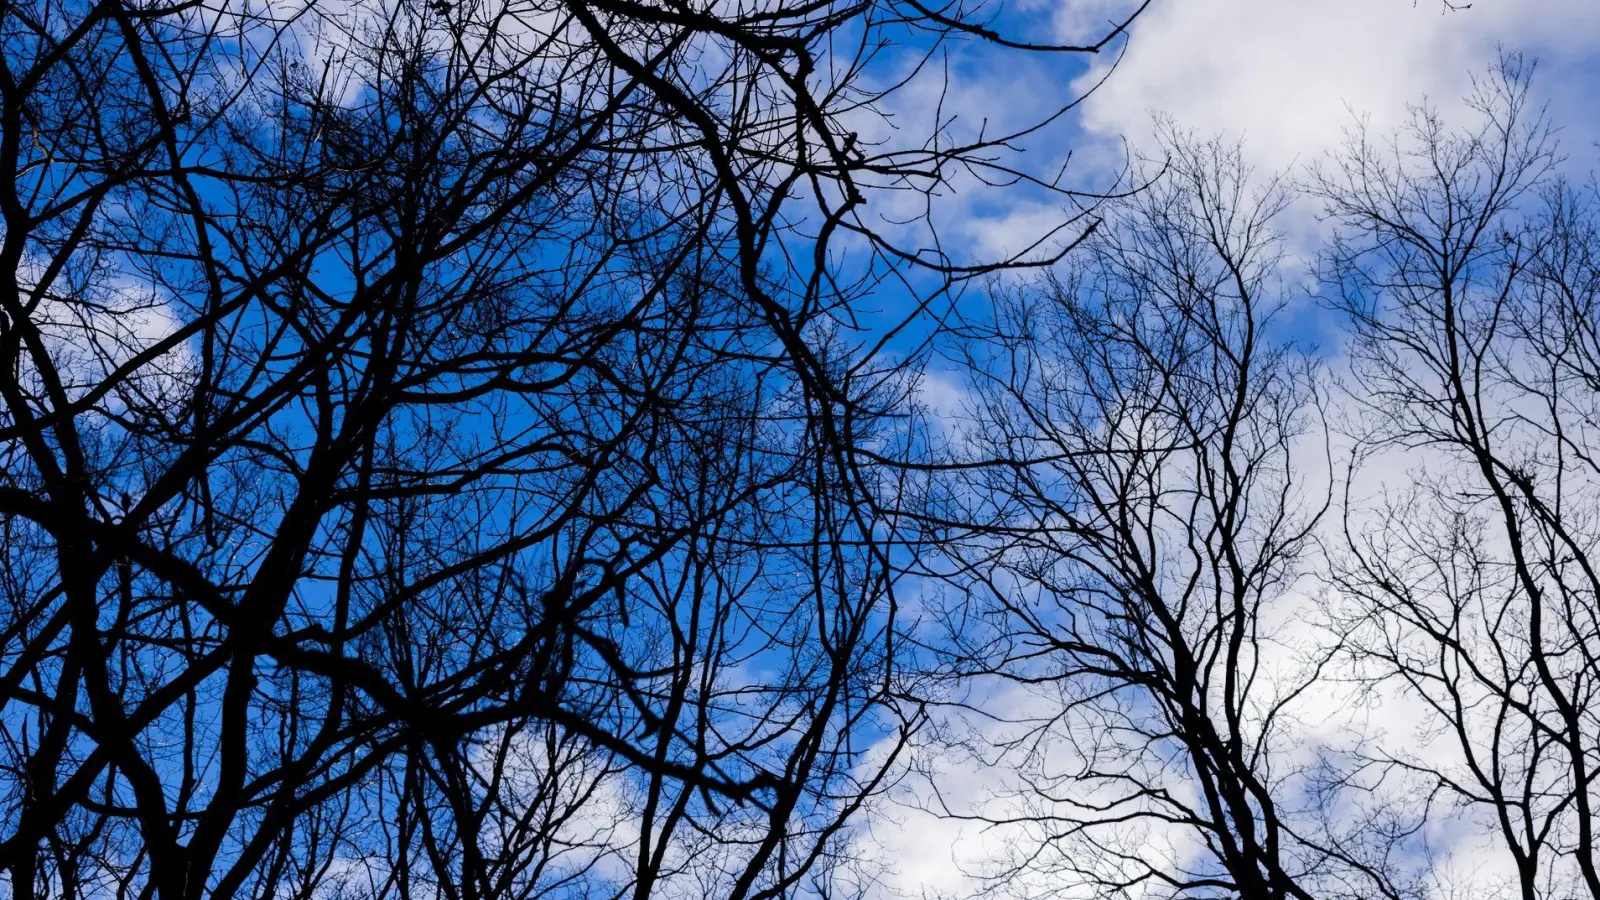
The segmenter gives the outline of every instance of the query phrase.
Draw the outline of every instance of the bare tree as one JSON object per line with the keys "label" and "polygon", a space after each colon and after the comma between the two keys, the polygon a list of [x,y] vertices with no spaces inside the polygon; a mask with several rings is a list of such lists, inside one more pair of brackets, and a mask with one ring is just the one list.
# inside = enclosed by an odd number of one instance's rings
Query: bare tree
{"label": "bare tree", "polygon": [[952,621],[961,656],[952,661],[953,674],[1018,684],[1027,700],[978,711],[1000,721],[979,753],[1018,776],[980,809],[948,811],[1020,834],[1013,857],[993,876],[1031,896],[1308,898],[1400,896],[1406,890],[1382,863],[1396,842],[1340,831],[1325,814],[1316,749],[1297,746],[1295,701],[1317,684],[1330,655],[1296,625],[1310,605],[1296,594],[1315,528],[1330,500],[1315,364],[1286,338],[1278,319],[1288,304],[1276,221],[1292,195],[1283,182],[1256,180],[1235,147],[1177,136],[1157,186],[1120,205],[1062,273],[1041,284],[1001,292],[998,312],[967,361],[975,383],[958,598]]}
{"label": "bare tree", "polygon": [[1379,466],[1410,468],[1409,483],[1379,496],[1357,493],[1345,504],[1348,552],[1336,570],[1337,603],[1359,676],[1376,691],[1393,691],[1422,711],[1417,733],[1375,747],[1368,761],[1415,783],[1435,819],[1463,818],[1483,827],[1509,859],[1503,893],[1523,898],[1600,897],[1596,853],[1600,808],[1600,580],[1596,576],[1596,369],[1600,243],[1593,194],[1562,181],[1553,126],[1529,97],[1530,66],[1511,56],[1469,98],[1477,121],[1466,130],[1449,129],[1433,109],[1416,109],[1410,129],[1386,144],[1356,133],[1343,154],[1313,183],[1341,231],[1325,256],[1325,282],[1353,326],[1351,392],[1362,412],[1355,482]]}
{"label": "bare tree", "polygon": [[[961,171],[1017,178],[1005,134],[952,145],[944,122],[924,141],[880,146],[858,139],[849,123],[886,112],[892,92],[867,78],[885,42],[914,31],[930,55],[951,38],[1020,47],[959,6],[917,3],[353,2],[343,5],[30,0],[0,7],[0,274],[0,587],[0,864],[10,896],[511,898],[549,895],[774,897],[845,890],[846,823],[890,769],[868,746],[896,747],[919,721],[900,687],[892,505],[916,468],[894,465],[906,379],[852,320],[866,290],[911,268],[933,278],[932,295],[987,269],[891,242],[861,210],[876,191],[935,191]],[[863,269],[842,270],[834,252],[847,240],[870,256]]]}

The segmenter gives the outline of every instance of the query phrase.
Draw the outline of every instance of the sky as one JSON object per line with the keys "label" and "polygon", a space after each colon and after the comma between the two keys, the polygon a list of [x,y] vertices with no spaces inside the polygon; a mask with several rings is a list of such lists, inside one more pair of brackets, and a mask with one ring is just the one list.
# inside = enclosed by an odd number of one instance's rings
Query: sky
{"label": "sky", "polygon": [[[1122,65],[1085,107],[1083,126],[1092,136],[1147,136],[1150,111],[1164,112],[1195,130],[1243,137],[1254,160],[1265,169],[1278,169],[1312,159],[1334,146],[1354,115],[1368,115],[1380,131],[1401,121],[1408,104],[1426,99],[1448,112],[1469,88],[1471,78],[1493,64],[1502,49],[1538,58],[1542,74],[1535,86],[1550,98],[1561,119],[1592,133],[1572,136],[1593,140],[1594,89],[1600,86],[1600,4],[1590,0],[1480,0],[1453,10],[1437,0],[1158,0],[1138,23]],[[1054,21],[1063,35],[1078,34],[1106,13],[1093,7],[1118,7],[1126,0],[1097,0],[1056,5]]]}
{"label": "sky", "polygon": [[[1335,149],[1351,126],[1363,117],[1379,135],[1403,123],[1411,103],[1438,107],[1448,123],[1464,121],[1463,97],[1504,53],[1521,53],[1538,62],[1533,94],[1549,103],[1551,118],[1561,126],[1569,173],[1582,180],[1594,174],[1600,154],[1600,0],[1481,0],[1449,9],[1439,0],[1155,0],[1134,27],[1124,53],[1104,55],[1075,73],[1066,87],[1079,92],[1105,79],[1038,151],[1057,159],[1072,151],[1078,176],[1088,184],[1115,168],[1127,152],[1150,148],[1156,116],[1199,135],[1242,140],[1246,158],[1260,172],[1297,174]],[[967,877],[1003,848],[1004,836],[908,809],[875,830],[877,858],[888,863],[887,888],[912,897],[977,885]],[[974,120],[1024,118],[1060,99],[1039,95],[1037,72],[1021,66],[958,65],[956,83],[946,99]],[[1009,203],[985,207],[970,199],[955,221],[975,247],[991,253],[1017,250],[1031,242],[1040,224],[1059,215],[1059,205],[1012,193]],[[1004,15],[1067,42],[1091,40],[1134,5],[1127,0],[1027,0]],[[1005,773],[934,765],[947,798],[956,803],[976,801],[1004,781]],[[1321,227],[1311,208],[1297,210],[1302,236],[1313,239]],[[941,382],[936,404],[959,405],[960,388]]]}
{"label": "sky", "polygon": [[[1200,135],[1243,141],[1247,159],[1262,173],[1297,171],[1335,149],[1345,132],[1362,116],[1380,134],[1403,122],[1409,104],[1427,102],[1448,115],[1459,110],[1473,78],[1486,72],[1503,52],[1521,52],[1539,63],[1534,88],[1565,128],[1564,144],[1585,176],[1600,132],[1595,96],[1600,90],[1600,3],[1595,0],[1481,0],[1448,8],[1443,0],[1155,0],[1136,22],[1123,52],[1104,52],[1065,86],[1078,94],[1100,83],[1061,128],[1044,135],[1031,152],[1056,157],[1072,152],[1078,183],[1092,188],[1131,151],[1149,150],[1157,116]],[[969,119],[1023,119],[1059,100],[1041,93],[1034,62],[997,64],[986,58],[960,71],[955,99],[970,104]],[[1019,32],[1034,37],[1042,28],[1063,42],[1093,41],[1137,4],[1131,0],[1024,0],[999,15],[1001,24],[1016,19]],[[1012,193],[1012,204],[964,215],[962,227],[979,248],[990,252],[1020,249],[1055,209]]]}
{"label": "sky", "polygon": [[[1028,145],[1038,171],[1050,171],[1072,155],[1071,180],[1087,188],[1103,185],[1130,151],[1150,150],[1153,125],[1159,115],[1200,135],[1242,140],[1245,155],[1261,173],[1294,172],[1330,153],[1360,116],[1381,133],[1403,122],[1409,103],[1433,102],[1450,116],[1472,84],[1504,52],[1520,52],[1539,61],[1535,93],[1549,101],[1578,175],[1590,173],[1600,121],[1600,0],[1479,0],[1450,9],[1443,0],[1153,0],[1125,42],[1096,58],[1043,59],[995,52],[955,58],[948,93],[936,81],[924,81],[898,98],[908,117],[959,113],[965,125],[1023,123],[1098,85],[1072,112]],[[886,867],[885,884],[903,897],[959,888],[990,856],[1006,852],[1004,837],[903,806],[880,821],[871,850]],[[972,247],[990,254],[1022,249],[1060,216],[1059,202],[1027,191],[970,191],[954,198],[949,223]],[[1134,0],[1012,0],[997,25],[1029,40],[1094,40],[1138,3]],[[933,762],[951,805],[979,801],[1005,774]],[[960,404],[960,388],[933,375],[944,406]],[[1027,698],[997,695],[997,709],[1022,714]],[[1307,234],[1319,227],[1313,217],[1302,212]],[[881,213],[899,219],[892,205]],[[912,125],[906,135],[926,134]]]}

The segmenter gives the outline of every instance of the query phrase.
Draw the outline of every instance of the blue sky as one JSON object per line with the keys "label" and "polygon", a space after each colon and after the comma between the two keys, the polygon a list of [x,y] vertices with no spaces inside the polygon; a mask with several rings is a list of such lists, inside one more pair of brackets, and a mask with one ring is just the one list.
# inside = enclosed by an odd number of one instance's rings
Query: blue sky
{"label": "blue sky", "polygon": [[[887,147],[928,134],[937,117],[957,139],[1031,125],[1077,99],[1080,103],[1048,127],[1027,137],[1009,161],[1043,177],[1064,170],[1064,185],[1089,192],[1113,188],[1129,156],[1157,152],[1153,132],[1158,117],[1196,135],[1241,141],[1246,160],[1261,175],[1298,176],[1336,149],[1350,128],[1363,119],[1377,136],[1402,126],[1412,104],[1426,103],[1442,111],[1448,125],[1472,120],[1463,99],[1504,53],[1520,53],[1538,63],[1532,89],[1559,125],[1570,176],[1582,182],[1595,174],[1600,118],[1600,0],[1451,0],[1299,0],[1152,0],[1128,35],[1097,56],[1033,53],[957,41],[913,82],[887,99],[899,131],[864,123],[863,137]],[[942,247],[973,260],[992,260],[1023,251],[1065,220],[1065,198],[1025,186],[989,188],[971,178],[956,178],[932,209]],[[1139,5],[1140,0],[991,0],[977,16],[1013,40],[1082,44],[1098,40]],[[874,194],[863,212],[868,222],[900,237],[903,246],[928,247],[928,236],[896,225],[923,212],[919,194]],[[1302,275],[1324,232],[1315,204],[1307,199],[1278,221],[1290,238],[1290,279]],[[1338,326],[1313,303],[1297,303],[1286,316],[1299,338],[1335,355],[1342,337]],[[903,47],[879,60],[876,78],[898,75],[917,53]],[[893,292],[876,300],[887,321],[899,321]],[[907,350],[923,333],[914,328],[890,350]]]}
{"label": "blue sky", "polygon": [[[1402,123],[1409,103],[1428,102],[1446,113],[1459,112],[1473,76],[1483,74],[1503,52],[1519,52],[1539,61],[1535,92],[1551,103],[1553,119],[1565,126],[1564,143],[1580,178],[1589,174],[1600,127],[1600,3],[1595,0],[1482,0],[1450,9],[1443,0],[1154,0],[1137,21],[1128,42],[1096,57],[1031,54],[965,45],[951,51],[949,88],[942,100],[942,113],[959,117],[954,132],[971,135],[981,123],[992,129],[1034,121],[1104,78],[1104,83],[1059,123],[1027,140],[1025,163],[1032,172],[1052,172],[1070,152],[1069,183],[1086,191],[1104,187],[1129,150],[1151,149],[1152,124],[1159,115],[1201,135],[1243,140],[1248,159],[1262,172],[1295,171],[1329,153],[1360,115],[1380,134]],[[980,254],[1022,249],[1059,216],[1060,202],[1028,191],[976,189],[946,198],[945,232]],[[1094,41],[1139,4],[1135,0],[1015,0],[985,9],[997,29],[1019,40],[1073,42]],[[942,80],[934,71],[893,100],[910,134],[931,120]]]}

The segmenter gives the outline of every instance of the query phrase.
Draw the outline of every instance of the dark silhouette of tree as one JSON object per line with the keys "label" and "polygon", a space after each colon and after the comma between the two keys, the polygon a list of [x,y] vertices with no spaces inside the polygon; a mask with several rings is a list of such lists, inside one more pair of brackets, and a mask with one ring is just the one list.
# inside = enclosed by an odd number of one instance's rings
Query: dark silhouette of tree
{"label": "dark silhouette of tree", "polygon": [[[1600,231],[1595,190],[1564,180],[1553,126],[1529,98],[1530,65],[1511,55],[1467,99],[1476,124],[1457,132],[1424,106],[1394,139],[1374,139],[1362,128],[1300,187],[1253,178],[1234,149],[1168,132],[1168,157],[1152,188],[1104,207],[1105,223],[1050,277],[996,287],[992,317],[968,319],[948,344],[970,377],[971,393],[925,523],[945,542],[942,655],[949,734],[942,750],[993,768],[992,791],[965,804],[943,801],[936,781],[932,810],[1003,834],[1004,853],[980,874],[990,890],[1028,896],[1222,898],[1600,897],[1596,855],[1600,768],[1600,563],[1597,559]],[[1317,258],[1320,300],[1346,328],[1336,395],[1322,361],[1295,345],[1283,316],[1295,289],[1275,223],[1298,192],[1323,204],[1332,232]]]}
{"label": "dark silhouette of tree", "polygon": [[[893,242],[862,207],[887,191],[935,192],[958,175],[1017,181],[1009,134],[953,142],[947,128],[873,144],[852,124],[885,114],[895,86],[868,76],[887,42],[909,42],[931,55],[950,39],[1019,47],[968,8],[907,1],[700,5],[609,0],[307,4],[24,0],[0,8],[0,256],[0,590],[0,875],[11,897],[282,897],[791,896],[860,890],[866,876],[850,874],[848,818],[877,790],[921,712],[903,690],[894,511],[918,469],[895,464],[914,436],[900,423],[911,363],[889,363],[855,315],[878,283],[923,284],[929,298],[993,268]],[[847,244],[867,258],[854,270],[837,262]]]}
{"label": "dark silhouette of tree", "polygon": [[1402,462],[1415,472],[1405,485],[1351,497],[1346,517],[1347,550],[1335,570],[1336,608],[1358,676],[1375,691],[1397,691],[1418,709],[1417,738],[1367,758],[1371,766],[1415,785],[1433,816],[1463,819],[1485,828],[1512,863],[1503,895],[1527,898],[1600,897],[1596,852],[1600,822],[1600,607],[1597,602],[1595,423],[1600,230],[1592,188],[1580,189],[1560,178],[1554,128],[1528,94],[1532,66],[1510,56],[1469,98],[1477,122],[1464,131],[1448,128],[1433,109],[1416,109],[1411,126],[1392,142],[1373,141],[1361,132],[1313,184],[1341,231],[1325,255],[1325,279],[1352,326],[1352,396],[1359,402],[1357,474]]}
{"label": "dark silhouette of tree", "polygon": [[1313,364],[1273,327],[1286,301],[1277,219],[1291,195],[1281,182],[1256,185],[1236,148],[1169,133],[1168,169],[1152,188],[1113,208],[1105,225],[1054,279],[1005,292],[970,369],[978,375],[971,437],[977,475],[965,487],[972,527],[961,555],[957,673],[1019,684],[1029,701],[991,714],[1011,718],[991,756],[1019,773],[990,812],[963,813],[1026,836],[995,877],[1071,897],[1245,897],[1382,896],[1386,885],[1358,854],[1304,827],[1306,767],[1296,761],[1284,721],[1327,659],[1304,659],[1281,612],[1327,502],[1326,480],[1296,457],[1298,443],[1318,440],[1320,407]]}

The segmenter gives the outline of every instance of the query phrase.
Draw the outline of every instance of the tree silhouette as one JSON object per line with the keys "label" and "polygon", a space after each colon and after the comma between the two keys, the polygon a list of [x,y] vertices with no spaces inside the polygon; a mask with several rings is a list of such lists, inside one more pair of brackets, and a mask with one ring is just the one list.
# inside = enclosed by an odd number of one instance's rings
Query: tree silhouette
{"label": "tree silhouette", "polygon": [[[4,614],[0,626],[0,864],[11,896],[270,897],[784,896],[850,890],[847,820],[878,787],[920,710],[902,691],[891,514],[911,469],[893,466],[910,367],[869,351],[853,317],[873,286],[914,271],[931,295],[989,269],[899,244],[861,210],[884,191],[935,192],[961,172],[1022,179],[1004,134],[953,143],[945,127],[889,145],[856,136],[894,94],[867,76],[886,42],[911,41],[929,58],[949,39],[1015,45],[961,6],[896,2],[643,3],[632,0],[305,4],[25,0],[0,10],[0,217],[0,371]],[[864,269],[838,263],[844,246],[866,249]]]}

